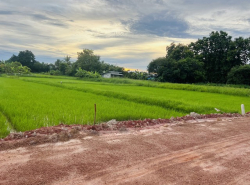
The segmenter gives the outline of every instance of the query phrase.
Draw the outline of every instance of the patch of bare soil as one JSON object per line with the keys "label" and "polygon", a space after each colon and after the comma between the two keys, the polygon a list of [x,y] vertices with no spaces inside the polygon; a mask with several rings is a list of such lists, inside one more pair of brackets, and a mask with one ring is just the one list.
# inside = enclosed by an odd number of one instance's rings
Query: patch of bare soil
{"label": "patch of bare soil", "polygon": [[54,127],[43,128],[23,133],[13,133],[0,142],[0,184],[8,185],[35,184],[52,184],[56,185],[65,184],[250,184],[250,117],[244,116],[236,115],[206,115],[195,117],[190,116],[166,120],[148,120],[120,122],[113,121],[94,126],[83,126],[75,125],[71,126],[61,125]]}

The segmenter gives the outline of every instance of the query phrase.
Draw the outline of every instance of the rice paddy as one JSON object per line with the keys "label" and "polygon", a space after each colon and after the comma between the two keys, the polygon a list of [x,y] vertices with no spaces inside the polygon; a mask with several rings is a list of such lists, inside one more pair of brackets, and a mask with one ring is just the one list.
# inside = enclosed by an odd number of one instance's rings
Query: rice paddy
{"label": "rice paddy", "polygon": [[176,84],[129,80],[125,79],[108,79],[97,81],[80,80],[75,78],[66,77],[60,77],[50,78],[50,76],[40,76],[33,77],[22,77],[18,78],[2,77],[0,79],[0,138],[5,136],[9,133],[8,122],[17,131],[25,131],[47,126],[57,125],[61,123],[68,124],[94,124],[94,104],[97,104],[97,122],[104,122],[112,119],[121,120],[129,120],[151,118],[151,119],[177,117],[194,112],[205,114],[216,112],[214,108],[220,109],[223,112],[240,112],[240,104],[244,103],[247,111],[249,111],[250,104],[249,99],[250,89],[227,87],[216,87],[212,86]]}
{"label": "rice paddy", "polygon": [[5,116],[0,112],[0,139],[1,137],[1,136],[5,136],[9,134],[10,130],[8,123],[8,122]]}

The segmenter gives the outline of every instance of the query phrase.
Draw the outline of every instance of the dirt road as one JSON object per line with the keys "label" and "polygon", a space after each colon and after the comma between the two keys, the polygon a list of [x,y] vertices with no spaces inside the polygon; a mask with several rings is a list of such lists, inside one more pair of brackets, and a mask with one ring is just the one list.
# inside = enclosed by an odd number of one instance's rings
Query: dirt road
{"label": "dirt road", "polygon": [[177,122],[169,124],[163,124],[142,129],[130,129],[125,132],[102,132],[98,135],[86,135],[66,142],[52,143],[34,146],[23,147],[10,150],[5,150],[0,152],[0,184],[8,185],[35,184],[51,184],[55,185],[70,184],[132,184],[182,184],[238,184],[242,185],[246,184],[250,184],[250,117],[243,118],[228,118],[191,121],[185,123],[181,122]]}

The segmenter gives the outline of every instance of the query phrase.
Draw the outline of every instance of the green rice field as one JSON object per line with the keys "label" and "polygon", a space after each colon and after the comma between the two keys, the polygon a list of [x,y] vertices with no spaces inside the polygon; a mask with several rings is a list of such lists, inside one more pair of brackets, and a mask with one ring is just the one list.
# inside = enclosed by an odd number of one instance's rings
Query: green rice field
{"label": "green rice field", "polygon": [[183,116],[193,112],[204,114],[215,113],[215,108],[219,109],[223,112],[240,112],[240,105],[245,103],[246,111],[249,111],[250,104],[249,99],[250,93],[250,89],[246,88],[197,85],[162,83],[147,81],[142,81],[123,79],[99,79],[96,81],[86,79],[82,80],[72,77],[57,77],[42,75],[15,78],[5,76],[0,78],[0,138],[6,136],[12,128],[17,131],[25,131],[47,126],[57,125],[61,123],[68,124],[94,124],[94,104],[97,104],[97,123],[104,122],[112,119],[121,120],[129,120],[151,118],[151,119],[177,117]]}

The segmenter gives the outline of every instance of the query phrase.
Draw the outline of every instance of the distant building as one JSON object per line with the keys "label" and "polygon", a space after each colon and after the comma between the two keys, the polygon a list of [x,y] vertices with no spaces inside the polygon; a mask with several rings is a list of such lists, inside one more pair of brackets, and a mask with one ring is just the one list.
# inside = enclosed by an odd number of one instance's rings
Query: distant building
{"label": "distant building", "polygon": [[105,78],[119,77],[123,77],[123,76],[122,72],[112,71],[110,71],[105,73],[101,76]]}

